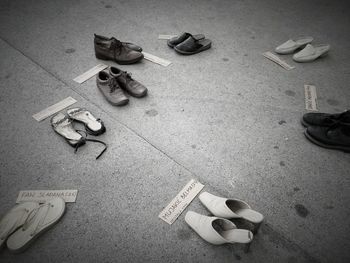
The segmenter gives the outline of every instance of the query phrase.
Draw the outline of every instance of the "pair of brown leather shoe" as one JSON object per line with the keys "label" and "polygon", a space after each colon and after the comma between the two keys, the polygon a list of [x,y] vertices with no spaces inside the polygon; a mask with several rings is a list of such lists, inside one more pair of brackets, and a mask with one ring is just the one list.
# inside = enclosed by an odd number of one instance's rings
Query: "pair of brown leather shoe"
{"label": "pair of brown leather shoe", "polygon": [[121,106],[126,105],[129,101],[128,97],[124,94],[124,90],[132,96],[138,98],[146,96],[147,92],[147,88],[143,85],[137,81],[132,78],[130,73],[111,66],[106,70],[102,71],[97,75],[96,80],[97,86],[103,94],[109,103],[115,106]]}
{"label": "pair of brown leather shoe", "polygon": [[119,64],[132,64],[138,62],[143,59],[142,48],[134,44],[126,42],[122,42],[113,37],[109,38],[94,34],[94,42],[95,54],[96,58],[104,60],[112,60]]}

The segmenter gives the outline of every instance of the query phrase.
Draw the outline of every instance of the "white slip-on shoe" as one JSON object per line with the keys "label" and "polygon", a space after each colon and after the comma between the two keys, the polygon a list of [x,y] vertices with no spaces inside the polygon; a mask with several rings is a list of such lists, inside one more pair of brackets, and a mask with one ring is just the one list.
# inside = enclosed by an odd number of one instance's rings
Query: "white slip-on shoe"
{"label": "white slip-on shoe", "polygon": [[216,196],[207,192],[204,192],[199,195],[199,198],[203,205],[215,216],[224,218],[229,219],[238,218],[242,218],[251,222],[255,224],[260,224],[264,218],[262,214],[254,210],[252,210],[250,206],[245,202],[241,200],[237,199],[229,199]]}
{"label": "white slip-on shoe", "polygon": [[25,202],[19,204],[14,207],[3,216],[0,220],[0,249],[2,248],[5,242],[10,235],[20,227],[24,224],[28,217],[31,212],[39,207],[39,204],[35,202]]}
{"label": "white slip-on shoe", "polygon": [[318,58],[327,54],[330,49],[330,45],[325,44],[314,46],[313,46],[310,44],[308,44],[304,49],[297,53],[293,55],[293,60],[297,62],[311,62]]}
{"label": "white slip-on shoe", "polygon": [[253,239],[253,235],[250,231],[242,229],[237,229],[236,225],[230,221],[226,219],[215,217],[211,217],[199,214],[192,211],[188,211],[185,216],[185,220],[188,225],[200,236],[206,241],[212,244],[217,245],[228,243],[241,243],[245,244],[250,243]]}
{"label": "white slip-on shoe", "polygon": [[10,251],[14,253],[18,253],[24,250],[38,237],[44,232],[57,223],[64,213],[65,209],[65,201],[61,198],[54,198],[54,199],[47,201],[47,203],[41,205],[33,211],[28,217],[26,221],[23,226],[11,235],[7,240],[7,246]]}
{"label": "white slip-on shoe", "polygon": [[310,37],[301,37],[295,40],[293,40],[291,39],[282,44],[275,48],[275,52],[279,54],[289,54],[293,53],[296,49],[300,48],[312,42],[314,38]]}

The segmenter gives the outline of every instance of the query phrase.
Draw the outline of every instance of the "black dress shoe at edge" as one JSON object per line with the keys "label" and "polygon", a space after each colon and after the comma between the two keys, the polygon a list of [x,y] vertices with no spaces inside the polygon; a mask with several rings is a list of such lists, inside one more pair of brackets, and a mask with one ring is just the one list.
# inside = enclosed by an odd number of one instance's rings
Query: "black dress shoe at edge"
{"label": "black dress shoe at edge", "polygon": [[308,139],[315,144],[322,147],[332,149],[340,150],[345,152],[350,153],[350,124],[348,123],[337,122],[329,127],[315,126],[310,126],[306,129],[304,133],[307,139]]}
{"label": "black dress shoe at edge", "polygon": [[350,123],[350,110],[338,114],[318,113],[308,113],[304,114],[301,120],[302,125],[306,127],[310,125],[315,126],[321,126],[328,127],[339,121],[346,123]]}

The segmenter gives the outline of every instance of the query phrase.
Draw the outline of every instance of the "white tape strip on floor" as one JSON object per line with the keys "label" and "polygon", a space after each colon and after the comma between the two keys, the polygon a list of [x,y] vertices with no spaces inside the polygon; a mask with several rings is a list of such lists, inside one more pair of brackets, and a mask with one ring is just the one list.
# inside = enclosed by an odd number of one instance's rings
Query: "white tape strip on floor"
{"label": "white tape strip on floor", "polygon": [[306,110],[314,111],[318,111],[317,106],[317,98],[316,87],[312,85],[304,85],[305,95],[305,106]]}
{"label": "white tape strip on floor", "polygon": [[169,204],[159,215],[159,217],[167,223],[171,225],[186,208],[203,188],[205,186],[204,185],[197,181],[193,179],[192,178],[188,184],[187,184]]}
{"label": "white tape strip on floor", "polygon": [[167,35],[159,34],[158,39],[161,40],[168,40],[172,38],[178,36],[176,35]]}
{"label": "white tape strip on floor", "polygon": [[76,82],[80,84],[84,82],[92,77],[101,71],[108,67],[108,65],[103,64],[99,64],[84,73],[73,79]]}
{"label": "white tape strip on floor", "polygon": [[73,104],[77,102],[74,98],[70,97],[68,97],[63,100],[41,111],[33,115],[32,117],[39,122],[56,113]]}
{"label": "white tape strip on floor", "polygon": [[157,64],[161,65],[166,67],[172,63],[172,62],[158,57],[154,55],[144,52],[142,52],[144,56],[145,59]]}
{"label": "white tape strip on floor", "polygon": [[294,69],[295,67],[288,64],[284,61],[282,60],[276,55],[269,51],[264,53],[263,52],[263,56],[276,63],[285,69],[288,70]]}
{"label": "white tape strip on floor", "polygon": [[66,202],[75,202],[77,197],[78,190],[24,190],[20,191],[16,201],[16,203],[27,202],[31,201],[34,202],[44,203],[49,200],[55,198],[59,197],[63,198]]}

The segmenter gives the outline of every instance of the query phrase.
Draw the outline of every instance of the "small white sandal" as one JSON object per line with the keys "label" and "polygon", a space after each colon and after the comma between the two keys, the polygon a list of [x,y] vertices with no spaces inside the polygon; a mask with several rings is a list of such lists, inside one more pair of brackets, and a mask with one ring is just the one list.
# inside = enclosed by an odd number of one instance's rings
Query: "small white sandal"
{"label": "small white sandal", "polygon": [[12,234],[7,240],[7,246],[10,251],[14,253],[18,253],[26,249],[34,240],[51,227],[60,220],[64,213],[65,209],[65,201],[61,198],[54,198],[46,203],[39,206],[31,212],[24,223],[22,227]]}
{"label": "small white sandal", "polygon": [[91,113],[91,112],[86,109],[82,108],[72,108],[67,110],[67,114],[72,120],[83,123],[87,132],[92,135],[97,136],[104,133],[106,129],[103,123],[100,119],[95,118]]}
{"label": "small white sandal", "polygon": [[39,204],[34,202],[25,202],[19,204],[14,207],[3,216],[0,220],[0,248],[2,248],[3,247],[5,242],[10,235],[20,227],[24,224],[28,217],[32,212],[33,211],[39,207]]}

